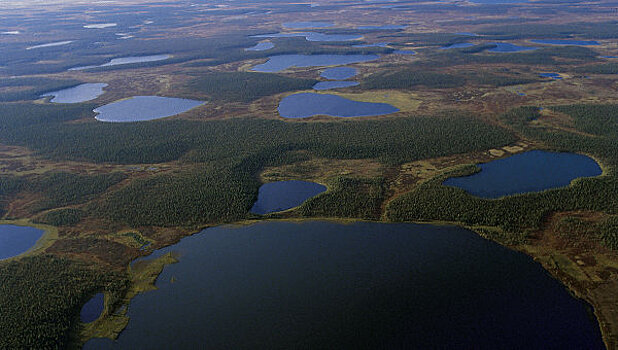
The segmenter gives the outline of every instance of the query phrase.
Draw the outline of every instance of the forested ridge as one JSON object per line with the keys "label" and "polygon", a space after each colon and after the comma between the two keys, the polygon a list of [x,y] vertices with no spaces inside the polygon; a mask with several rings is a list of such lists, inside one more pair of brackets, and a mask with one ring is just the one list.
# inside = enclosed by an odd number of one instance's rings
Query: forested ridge
{"label": "forested ridge", "polygon": [[88,298],[101,291],[109,291],[114,299],[119,299],[128,282],[127,277],[120,273],[104,272],[96,270],[86,264],[47,255],[25,258],[0,264],[0,304],[2,308],[0,315],[0,349],[64,349],[73,341],[79,326],[79,311]]}

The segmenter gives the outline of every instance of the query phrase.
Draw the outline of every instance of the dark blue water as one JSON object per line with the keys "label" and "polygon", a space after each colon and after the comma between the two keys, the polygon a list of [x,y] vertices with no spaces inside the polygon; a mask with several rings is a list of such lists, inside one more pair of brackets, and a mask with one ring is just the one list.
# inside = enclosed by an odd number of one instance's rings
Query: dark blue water
{"label": "dark blue water", "polygon": [[261,42],[259,43],[258,43],[254,46],[249,48],[245,48],[245,51],[263,51],[268,50],[274,48],[274,43],[270,42]]}
{"label": "dark blue water", "polygon": [[41,97],[46,97],[50,96],[54,97],[49,102],[56,103],[79,103],[89,101],[95,99],[104,93],[103,89],[108,86],[108,84],[102,83],[85,83],[77,86],[61,90],[51,92],[41,95]]}
{"label": "dark blue water", "polygon": [[509,195],[540,191],[567,186],[575,178],[597,176],[602,173],[600,166],[591,158],[581,154],[549,152],[534,150],[479,165],[482,170],[470,176],[449,178],[442,184],[462,188],[473,195],[485,198],[497,198]]}
{"label": "dark blue water", "polygon": [[354,81],[325,81],[323,82],[319,82],[315,84],[312,88],[318,91],[335,89],[342,88],[350,87],[359,85],[359,83]]}
{"label": "dark blue water", "polygon": [[455,43],[457,44],[453,44],[439,48],[442,49],[447,49],[460,48],[464,48],[474,46],[474,44],[472,43]]}
{"label": "dark blue water", "polygon": [[280,115],[285,118],[303,118],[318,115],[325,115],[337,117],[351,117],[374,116],[383,115],[393,113],[398,111],[398,109],[386,103],[375,103],[354,101],[338,96],[334,95],[310,93],[299,93],[284,97],[279,104],[278,110]]}
{"label": "dark blue water", "polygon": [[559,73],[540,73],[539,76],[544,77],[555,79],[562,79],[562,78]]}
{"label": "dark blue water", "polygon": [[258,35],[252,37],[259,38],[279,38],[300,37],[304,37],[308,41],[323,42],[346,41],[357,40],[362,38],[362,35],[350,34],[328,34],[313,32],[307,32],[303,33],[278,33]]}
{"label": "dark blue water", "polygon": [[459,32],[454,34],[460,35],[469,36],[478,36],[478,34],[470,32]]}
{"label": "dark blue water", "polygon": [[291,22],[283,23],[283,27],[287,29],[298,29],[319,28],[325,28],[334,26],[334,23],[330,22],[329,22],[328,22],[306,21],[308,22]]}
{"label": "dark blue water", "polygon": [[257,65],[252,68],[253,71],[262,72],[278,72],[293,67],[333,66],[377,60],[379,57],[376,55],[276,55],[278,56],[273,56],[265,63]]}
{"label": "dark blue water", "polygon": [[361,26],[357,27],[357,29],[362,30],[401,30],[407,28],[407,25],[394,25],[390,24],[392,25],[371,25]]}
{"label": "dark blue water", "polygon": [[599,45],[601,44],[597,41],[591,40],[553,40],[555,39],[548,40],[542,39],[544,40],[533,39],[535,40],[530,40],[531,42],[540,44],[561,45],[571,45],[584,46]]}
{"label": "dark blue water", "polygon": [[36,228],[27,226],[5,225],[0,225],[0,260],[5,259],[19,255],[27,251],[34,246],[44,233],[43,230]]}
{"label": "dark blue water", "polygon": [[100,121],[107,122],[131,122],[152,120],[171,116],[179,114],[201,105],[205,103],[200,101],[176,98],[172,98],[153,96],[137,96],[127,99],[121,100],[99,107],[93,110],[98,114],[95,118]]}
{"label": "dark blue water", "polygon": [[349,67],[336,67],[334,68],[329,68],[324,70],[320,75],[323,78],[333,80],[343,80],[351,78],[358,74],[357,69]]}
{"label": "dark blue water", "polygon": [[603,349],[600,333],[585,304],[574,298],[529,257],[509,250],[462,228],[443,226],[357,222],[352,224],[318,221],[299,222],[267,222],[246,226],[226,226],[211,228],[184,239],[177,245],[155,252],[155,257],[170,252],[178,252],[180,262],[166,267],[156,283],[159,289],[135,297],[129,309],[130,324],[116,342],[100,339],[86,343],[85,349],[153,349],[163,347],[173,349],[560,349]]}
{"label": "dark blue water", "polygon": [[533,47],[529,47],[521,46],[509,43],[490,43],[498,46],[495,46],[497,47],[487,50],[491,52],[506,53],[516,52],[527,51],[535,50],[538,48]]}
{"label": "dark blue water", "polygon": [[80,314],[80,318],[81,322],[85,323],[89,323],[94,321],[98,319],[102,312],[104,308],[104,293],[98,293],[87,302],[82,308]]}
{"label": "dark blue water", "polygon": [[282,181],[264,184],[259,189],[258,199],[250,211],[253,213],[260,214],[264,214],[281,211],[296,207],[300,205],[308,199],[317,195],[327,190],[326,186],[312,182],[292,180],[294,181]]}

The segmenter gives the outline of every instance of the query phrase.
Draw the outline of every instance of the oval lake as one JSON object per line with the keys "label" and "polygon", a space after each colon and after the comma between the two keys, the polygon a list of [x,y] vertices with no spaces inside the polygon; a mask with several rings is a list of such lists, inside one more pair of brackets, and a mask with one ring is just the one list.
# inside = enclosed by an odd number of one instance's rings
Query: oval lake
{"label": "oval lake", "polygon": [[303,118],[318,115],[324,115],[338,117],[353,117],[376,116],[388,114],[400,111],[395,107],[385,103],[378,103],[354,101],[335,95],[311,93],[300,93],[287,96],[282,99],[279,104],[278,109],[280,115],[285,118]]}
{"label": "oval lake", "polygon": [[549,189],[568,186],[575,178],[597,176],[602,173],[600,166],[591,158],[584,155],[569,153],[561,153],[535,150],[518,154],[479,165],[481,171],[469,176],[449,178],[442,184],[463,189],[473,195],[485,198],[497,198],[509,195],[541,191]]}
{"label": "oval lake", "polygon": [[104,308],[104,293],[98,293],[90,299],[82,308],[80,312],[80,318],[81,322],[85,323],[89,323],[94,321],[98,319],[102,312]]}
{"label": "oval lake", "polygon": [[326,186],[312,182],[292,180],[293,181],[281,181],[263,184],[259,189],[258,198],[251,209],[251,213],[264,214],[281,211],[296,207],[300,205],[308,199],[317,195],[327,190]]}
{"label": "oval lake", "polygon": [[249,349],[514,349],[547,348],[547,343],[557,349],[603,349],[600,332],[587,304],[575,298],[528,256],[512,251],[462,228],[447,226],[358,222],[346,225],[327,221],[283,222],[269,221],[246,226],[224,226],[205,229],[200,233],[183,239],[177,244],[155,252],[154,257],[173,251],[179,255],[179,263],[167,266],[156,282],[158,289],[138,296],[132,301],[127,315],[132,319],[116,341],[96,338],[86,344],[85,349],[152,349],[164,344],[168,348]]}
{"label": "oval lake", "polygon": [[56,103],[77,103],[89,101],[95,99],[104,93],[103,89],[108,86],[108,84],[102,83],[86,83],[73,87],[43,94],[41,97],[45,97],[54,96],[49,102]]}
{"label": "oval lake", "polygon": [[0,260],[17,256],[31,249],[43,235],[44,231],[35,227],[25,226],[10,225],[0,225]]}
{"label": "oval lake", "polygon": [[179,114],[204,104],[205,102],[187,99],[152,96],[137,96],[117,101],[94,109],[94,112],[99,114],[95,118],[100,121],[105,122],[129,122],[144,121],[163,118]]}

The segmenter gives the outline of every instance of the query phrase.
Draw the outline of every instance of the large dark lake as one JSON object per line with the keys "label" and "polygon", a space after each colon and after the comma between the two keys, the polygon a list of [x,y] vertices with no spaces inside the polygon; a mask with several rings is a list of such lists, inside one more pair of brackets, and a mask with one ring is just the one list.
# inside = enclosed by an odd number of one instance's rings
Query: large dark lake
{"label": "large dark lake", "polygon": [[496,198],[509,195],[540,191],[553,188],[563,187],[569,185],[571,181],[577,178],[601,175],[602,170],[595,160],[584,155],[569,153],[562,153],[534,150],[479,165],[481,171],[469,176],[450,178],[445,181],[444,185],[459,187],[476,196],[487,198]]}
{"label": "large dark lake", "polygon": [[285,118],[303,118],[318,115],[324,115],[338,117],[354,117],[375,116],[388,114],[400,111],[396,107],[385,103],[378,103],[354,101],[335,95],[311,93],[299,93],[286,96],[280,101],[278,109],[280,115]]}
{"label": "large dark lake", "polygon": [[19,255],[31,249],[43,235],[45,231],[34,227],[10,225],[0,225],[0,260],[5,259]]}
{"label": "large dark lake", "polygon": [[326,186],[312,182],[292,180],[293,181],[281,181],[263,184],[259,189],[258,199],[250,211],[257,214],[265,214],[289,209],[298,206],[308,199],[321,193],[327,190]]}
{"label": "large dark lake", "polygon": [[210,228],[153,254],[159,256],[168,252],[177,252],[180,262],[166,267],[157,282],[157,290],[137,296],[131,303],[128,313],[132,320],[116,342],[105,339],[95,339],[86,344],[85,349],[151,349],[164,347],[176,349],[546,349],[603,349],[600,333],[587,305],[573,296],[528,256],[507,249],[462,228],[443,226],[357,222],[346,224],[324,221],[266,222],[245,226],[225,226]]}

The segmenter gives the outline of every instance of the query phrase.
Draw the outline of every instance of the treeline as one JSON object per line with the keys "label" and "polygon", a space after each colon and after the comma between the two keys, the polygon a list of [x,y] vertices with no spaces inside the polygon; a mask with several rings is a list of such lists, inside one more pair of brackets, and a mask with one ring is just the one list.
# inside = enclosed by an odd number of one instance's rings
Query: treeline
{"label": "treeline", "polygon": [[497,74],[481,71],[474,72],[450,73],[441,73],[418,69],[403,68],[399,70],[392,70],[380,73],[375,73],[364,79],[358,89],[412,89],[418,86],[422,86],[430,88],[452,88],[464,86],[467,83],[482,85],[499,86],[505,86],[525,84],[541,81],[541,79],[515,75],[509,75]]}
{"label": "treeline", "polygon": [[247,72],[216,72],[206,74],[192,80],[188,84],[188,88],[192,93],[196,92],[206,94],[216,100],[245,102],[249,102],[263,97],[270,96],[280,93],[290,91],[310,89],[318,80],[296,78],[267,73]]}
{"label": "treeline", "polygon": [[45,78],[17,78],[15,79],[6,79],[0,80],[0,88],[16,88],[13,92],[11,89],[0,89],[0,102],[27,100],[39,99],[42,94],[54,91],[73,87],[80,84],[81,82],[77,80],[64,80]]}
{"label": "treeline", "polygon": [[573,71],[579,73],[602,74],[618,74],[618,63],[610,62],[612,63],[595,64],[591,65],[587,65],[575,68]]}
{"label": "treeline", "polygon": [[198,226],[207,223],[217,223],[233,221],[244,217],[257,197],[257,189],[260,185],[252,173],[222,166],[199,166],[192,169],[173,174],[164,174],[137,180],[107,196],[102,204],[94,204],[90,211],[96,211],[98,215],[109,219],[113,221],[125,223],[133,227],[146,226]]}
{"label": "treeline", "polygon": [[559,24],[528,23],[522,24],[511,24],[486,27],[478,33],[491,38],[505,40],[524,39],[533,38],[544,39],[548,38],[563,39],[571,39],[575,36],[593,39],[607,39],[618,38],[618,33],[615,29],[618,25],[618,21],[609,21],[605,22],[586,22]]}
{"label": "treeline", "polygon": [[600,236],[604,244],[611,249],[618,251],[618,216],[611,216],[599,224],[599,228]]}
{"label": "treeline", "polygon": [[105,191],[111,186],[121,181],[127,177],[123,173],[118,173],[87,175],[65,172],[51,172],[35,178],[29,179],[28,189],[35,192],[44,194],[45,198],[36,204],[34,210],[39,211],[75,204],[82,203]]}
{"label": "treeline", "polygon": [[70,208],[64,208],[47,212],[40,216],[34,219],[36,222],[54,226],[72,226],[80,222],[85,215],[84,211],[80,209]]}
{"label": "treeline", "polygon": [[479,198],[471,195],[461,189],[442,185],[442,183],[447,177],[464,175],[460,173],[450,173],[423,184],[411,192],[397,198],[390,203],[387,209],[387,215],[390,220],[397,221],[415,221],[432,220],[461,222],[467,225],[492,226],[499,227],[507,233],[529,232],[540,228],[543,219],[547,214],[557,211],[586,210],[618,214],[618,203],[613,199],[618,193],[618,179],[611,177],[604,177],[578,180],[571,187],[527,194],[510,196],[495,200]]}
{"label": "treeline", "polygon": [[414,62],[413,66],[428,69],[461,65],[506,64],[545,65],[552,65],[579,64],[599,61],[598,53],[588,47],[572,46],[560,46],[544,47],[531,51],[503,53],[486,52],[495,46],[488,43],[471,47],[458,49],[440,50],[433,53],[427,53],[426,60],[418,61]]}
{"label": "treeline", "polygon": [[6,210],[5,208],[8,203],[11,196],[17,193],[23,189],[26,182],[23,178],[15,176],[10,176],[5,175],[0,177],[0,216],[4,215]]}
{"label": "treeline", "polygon": [[364,79],[361,85],[362,89],[411,89],[417,86],[424,86],[430,88],[451,88],[463,86],[467,81],[463,77],[456,75],[420,70],[400,69],[400,70],[375,73]]}
{"label": "treeline", "polygon": [[[181,120],[164,120],[135,123],[103,123],[94,121],[79,123],[39,123],[39,119],[35,118],[35,124],[25,126],[22,120],[15,121],[0,113],[0,141],[6,144],[23,145],[38,152],[42,156],[63,160],[81,160],[127,164],[164,162],[182,159],[186,161],[201,162],[230,158],[240,158],[259,153],[266,149],[307,150],[319,157],[345,159],[378,158],[387,163],[401,163],[419,159],[481,150],[511,143],[516,139],[509,131],[456,112],[440,116],[424,117],[341,120],[333,118],[332,122],[314,123],[258,119],[236,119],[201,122]],[[28,105],[24,105],[23,115],[30,110]]]}
{"label": "treeline", "polygon": [[64,349],[76,338],[79,325],[79,310],[95,293],[105,291],[110,293],[112,301],[118,300],[129,282],[124,274],[96,271],[82,263],[49,256],[35,256],[0,264],[0,305],[2,305],[2,313],[0,317],[0,349]]}
{"label": "treeline", "polygon": [[[538,117],[538,108],[534,107],[517,108],[503,115],[502,119],[528,138],[542,141],[550,148],[561,151],[582,152],[597,156],[609,169],[609,173],[601,177],[578,179],[569,187],[539,192],[505,197],[495,200],[482,199],[471,195],[461,189],[441,185],[447,177],[465,175],[475,171],[474,167],[463,168],[455,172],[443,175],[421,185],[411,192],[392,201],[387,208],[387,216],[394,221],[425,220],[440,220],[461,222],[470,225],[497,226],[507,233],[525,232],[538,229],[544,217],[551,212],[583,210],[602,212],[613,215],[618,214],[618,178],[615,171],[618,164],[618,156],[615,149],[618,144],[618,127],[613,119],[618,105],[573,105],[553,108],[574,117],[574,126],[579,130],[595,135],[590,136],[533,126],[530,122]],[[604,239],[611,246],[615,236],[609,228]]]}
{"label": "treeline", "polygon": [[300,206],[297,210],[301,216],[312,217],[358,218],[372,220],[379,220],[382,213],[382,204],[388,196],[388,187],[383,178],[368,179],[345,177],[338,177],[330,181],[328,191],[308,200]]}

